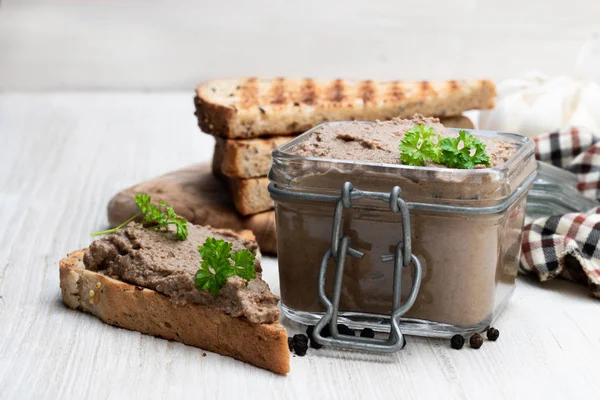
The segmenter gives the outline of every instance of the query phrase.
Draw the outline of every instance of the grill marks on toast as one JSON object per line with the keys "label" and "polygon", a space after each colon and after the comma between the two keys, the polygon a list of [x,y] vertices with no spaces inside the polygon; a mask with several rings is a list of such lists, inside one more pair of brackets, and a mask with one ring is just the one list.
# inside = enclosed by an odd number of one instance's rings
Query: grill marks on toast
{"label": "grill marks on toast", "polygon": [[399,101],[405,98],[406,97],[402,88],[399,81],[392,81],[389,86],[389,88],[383,101],[388,100],[394,102]]}
{"label": "grill marks on toast", "polygon": [[341,104],[346,97],[344,93],[345,89],[344,82],[340,79],[336,79],[332,84],[326,91],[326,98],[331,102],[335,104]]}
{"label": "grill marks on toast", "polygon": [[358,95],[362,100],[364,104],[376,103],[377,98],[376,95],[376,90],[372,80],[366,80],[361,83],[359,88]]}
{"label": "grill marks on toast", "polygon": [[[397,102],[404,100],[409,95],[416,98],[424,98],[430,96],[436,96],[437,92],[429,81],[421,81],[407,85],[400,81],[392,81],[383,86],[371,80],[360,81],[350,85],[342,79],[336,79],[324,88],[319,86],[313,79],[304,79],[300,83],[287,80],[283,78],[277,78],[261,86],[257,78],[250,78],[236,88],[239,100],[238,109],[248,109],[265,105],[284,106],[288,104],[296,106],[301,104],[312,105],[331,103],[334,107],[341,106],[346,103],[350,104],[357,100],[361,100],[364,105],[371,104]],[[461,90],[462,86],[458,80],[447,81],[448,92],[455,92]],[[382,91],[378,93],[378,84]]]}
{"label": "grill marks on toast", "polygon": [[461,89],[461,86],[459,82],[455,80],[450,80],[452,81],[448,81],[448,88],[449,92],[455,92]]}
{"label": "grill marks on toast", "polygon": [[435,96],[437,93],[433,88],[430,82],[428,81],[421,81],[419,85],[419,96],[417,97],[423,98],[427,96]]}
{"label": "grill marks on toast", "polygon": [[284,78],[276,78],[273,83],[269,91],[269,95],[268,99],[270,99],[270,103],[277,105],[286,103],[288,98],[286,94],[286,83]]}
{"label": "grill marks on toast", "polygon": [[317,92],[317,88],[315,82],[311,79],[305,79],[300,87],[300,91],[298,101],[299,103],[303,103],[309,105],[313,105],[317,103],[318,96]]}
{"label": "grill marks on toast", "polygon": [[246,80],[239,88],[240,104],[240,108],[245,109],[251,108],[259,105],[258,88],[258,79],[254,77]]}

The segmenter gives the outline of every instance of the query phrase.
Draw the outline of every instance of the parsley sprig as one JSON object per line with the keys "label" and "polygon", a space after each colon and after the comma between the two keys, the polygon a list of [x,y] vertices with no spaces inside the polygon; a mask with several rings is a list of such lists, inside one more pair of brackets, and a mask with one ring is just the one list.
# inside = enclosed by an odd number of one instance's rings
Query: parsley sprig
{"label": "parsley sprig", "polygon": [[489,168],[489,157],[486,152],[486,146],[481,140],[474,137],[465,131],[461,130],[458,137],[452,138],[442,138],[434,132],[433,128],[422,125],[417,125],[406,131],[399,146],[400,153],[400,158],[403,164],[414,166],[422,166],[428,162],[432,162],[444,165],[451,168],[466,169],[471,169],[478,165],[484,165]]}
{"label": "parsley sprig", "polygon": [[208,290],[212,295],[217,295],[220,289],[225,286],[227,279],[231,276],[237,275],[247,281],[256,277],[256,273],[254,265],[255,254],[246,249],[232,253],[232,244],[226,241],[208,237],[203,245],[197,247],[202,259],[201,266],[198,270],[195,277],[195,285],[198,290]]}
{"label": "parsley sprig", "polygon": [[121,229],[134,220],[143,215],[143,220],[142,225],[146,228],[160,230],[168,230],[170,225],[174,225],[176,229],[176,236],[177,240],[184,240],[188,237],[187,220],[176,214],[173,208],[169,206],[163,201],[159,201],[159,205],[165,210],[163,211],[157,206],[151,203],[151,198],[148,194],[143,193],[135,195],[135,203],[140,207],[140,212],[136,214],[115,228],[99,232],[93,233],[92,236],[98,236],[113,233]]}
{"label": "parsley sprig", "polygon": [[[484,165],[489,167],[489,157],[486,152],[486,145],[480,140],[474,137],[462,129],[457,138],[445,138],[441,140],[439,144],[441,151],[443,164],[451,168],[471,169],[478,165]],[[459,148],[461,141],[463,145],[462,148]]]}
{"label": "parsley sprig", "polygon": [[436,136],[432,127],[421,125],[417,125],[406,131],[399,147],[401,154],[400,156],[402,163],[414,166],[423,166],[427,161],[439,162],[440,151],[436,144],[433,140]]}

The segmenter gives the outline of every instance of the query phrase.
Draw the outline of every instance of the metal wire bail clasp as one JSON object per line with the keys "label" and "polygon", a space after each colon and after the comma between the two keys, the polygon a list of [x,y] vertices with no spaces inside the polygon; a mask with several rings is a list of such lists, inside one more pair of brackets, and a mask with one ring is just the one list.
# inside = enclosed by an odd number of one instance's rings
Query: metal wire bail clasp
{"label": "metal wire bail clasp", "polygon": [[[422,274],[421,262],[411,252],[410,216],[408,207],[401,197],[401,187],[395,186],[390,193],[362,191],[354,188],[350,182],[345,182],[335,208],[332,229],[332,243],[331,248],[327,250],[322,259],[318,278],[319,296],[326,309],[325,314],[316,325],[313,335],[315,340],[322,345],[378,352],[394,352],[401,349],[404,344],[404,338],[399,326],[399,318],[411,308],[415,300],[419,290]],[[392,212],[401,213],[403,238],[396,246],[395,254],[381,255],[383,262],[394,261],[393,290],[393,308],[390,318],[391,329],[388,339],[357,337],[339,334],[337,327],[338,315],[344,268],[347,255],[360,259],[364,258],[364,253],[350,247],[350,237],[346,235],[342,237],[343,215],[345,209],[352,208],[352,200],[367,199],[381,200],[388,203]],[[402,269],[412,263],[414,270],[412,286],[406,301],[402,304],[401,299]],[[325,290],[327,263],[332,256],[336,262],[332,301],[327,296]],[[321,331],[328,323],[330,326],[331,338],[321,336]],[[368,317],[373,315],[366,313],[353,313],[354,315]]]}

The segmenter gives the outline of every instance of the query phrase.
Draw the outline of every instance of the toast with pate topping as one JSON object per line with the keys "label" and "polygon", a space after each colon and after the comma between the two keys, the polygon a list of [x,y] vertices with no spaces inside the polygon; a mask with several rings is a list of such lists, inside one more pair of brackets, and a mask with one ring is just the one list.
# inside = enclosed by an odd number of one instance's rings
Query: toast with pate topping
{"label": "toast with pate topping", "polygon": [[[251,231],[237,232],[190,225],[188,239],[181,241],[173,240],[170,235],[130,224],[125,228],[93,242],[89,248],[71,253],[60,262],[60,280],[63,302],[68,307],[93,314],[105,323],[201,348],[246,362],[279,374],[288,374],[290,356],[285,328],[279,323],[278,297],[271,293],[267,284],[261,279],[260,254]],[[194,284],[195,272],[200,266],[201,258],[196,247],[209,237],[232,242],[233,251],[247,249],[256,255],[254,262],[256,278],[246,281],[238,276],[230,276],[216,295],[204,290],[197,290]]]}
{"label": "toast with pate topping", "polygon": [[200,128],[211,135],[227,138],[251,138],[263,136],[286,135],[305,131],[323,122],[332,121],[355,120],[371,121],[410,117],[416,113],[435,117],[457,116],[468,110],[493,108],[495,99],[495,85],[491,80],[447,81],[426,81],[322,80],[285,78],[263,79],[253,77],[242,79],[223,79],[207,81],[197,86],[195,100],[196,114]]}

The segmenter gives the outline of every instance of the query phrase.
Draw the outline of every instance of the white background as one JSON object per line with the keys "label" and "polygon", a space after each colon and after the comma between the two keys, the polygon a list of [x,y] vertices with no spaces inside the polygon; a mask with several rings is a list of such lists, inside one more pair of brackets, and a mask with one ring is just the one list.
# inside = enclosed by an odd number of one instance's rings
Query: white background
{"label": "white background", "polygon": [[210,78],[242,75],[403,79],[433,79],[483,77],[501,79],[518,76],[529,69],[538,69],[550,74],[571,73],[578,50],[592,32],[600,32],[600,0],[460,0],[409,1],[361,0],[304,0],[300,1],[252,0],[44,0],[2,0],[0,7],[0,90],[95,89],[192,89],[197,82]]}

